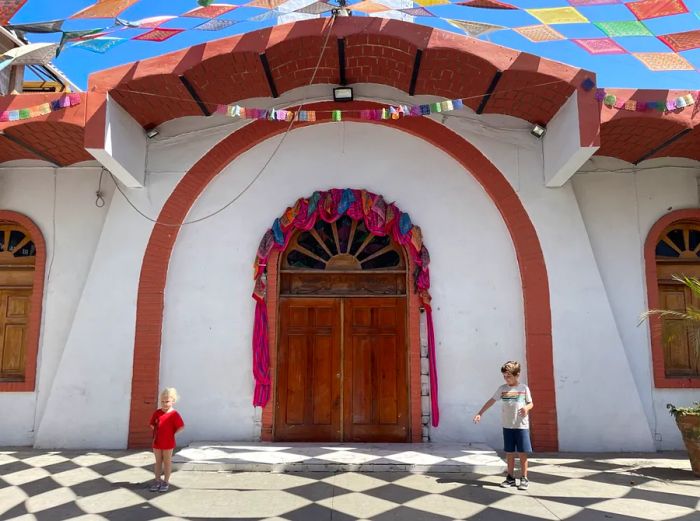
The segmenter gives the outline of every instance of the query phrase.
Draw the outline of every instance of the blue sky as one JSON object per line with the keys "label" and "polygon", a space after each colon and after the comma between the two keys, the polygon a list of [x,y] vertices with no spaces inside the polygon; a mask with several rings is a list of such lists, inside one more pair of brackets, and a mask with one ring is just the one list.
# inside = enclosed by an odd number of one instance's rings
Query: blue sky
{"label": "blue sky", "polygon": [[[512,30],[503,30],[484,35],[480,39],[595,71],[598,76],[598,85],[604,87],[654,88],[700,90],[700,48],[680,53],[697,69],[693,71],[652,72],[630,54],[593,56],[570,41],[533,43]],[[203,42],[257,29],[274,24],[275,20],[253,22],[246,20],[264,10],[242,7],[221,16],[239,22],[221,31],[187,30],[164,42],[128,41],[113,48],[103,55],[67,46],[54,63],[82,88],[86,87],[88,75],[92,72],[181,49]],[[461,32],[441,18],[451,18],[502,25],[510,28],[539,24],[537,20],[524,10],[504,10],[480,9],[454,5],[428,7],[437,17],[415,17],[415,22],[455,32]],[[10,22],[16,24],[63,19],[92,4],[96,0],[29,0]],[[130,21],[158,15],[179,15],[198,6],[196,0],[140,0],[119,16]],[[700,29],[700,0],[683,0],[690,13],[647,20],[643,23],[656,35]],[[624,4],[576,8],[591,21],[616,21],[635,20],[634,15]],[[614,39],[629,52],[671,52],[669,48],[655,37],[624,37]],[[560,24],[551,26],[568,38],[600,38],[606,36],[592,23]],[[568,0],[501,0],[524,9],[551,7],[570,7]],[[114,22],[108,19],[66,20],[64,30],[92,29],[111,26]],[[196,18],[178,18],[164,24],[162,27],[190,29],[206,20]],[[28,34],[30,41],[59,41],[60,34]],[[146,31],[137,29],[128,29],[112,35],[128,39]],[[222,3],[243,4],[249,0],[216,0]]]}

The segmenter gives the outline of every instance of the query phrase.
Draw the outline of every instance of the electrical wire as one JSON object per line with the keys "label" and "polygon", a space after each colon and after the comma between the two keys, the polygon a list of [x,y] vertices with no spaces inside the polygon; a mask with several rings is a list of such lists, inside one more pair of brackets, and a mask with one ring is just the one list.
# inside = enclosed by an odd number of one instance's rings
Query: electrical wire
{"label": "electrical wire", "polygon": [[[260,177],[269,165],[292,130],[295,122],[293,118],[279,141],[268,158],[258,172],[246,186],[232,199],[223,206],[216,210],[202,217],[179,223],[166,223],[150,217],[135,206],[126,195],[112,173],[108,171],[117,189],[131,207],[140,215],[149,221],[159,225],[177,228],[186,225],[198,223],[215,216],[229,207],[245,194]],[[307,87],[312,85],[319,68],[329,39],[332,32],[332,28],[336,19],[334,14],[328,27],[328,31],[325,39],[317,62]],[[307,98],[304,98],[299,106],[299,111],[307,102]]]}

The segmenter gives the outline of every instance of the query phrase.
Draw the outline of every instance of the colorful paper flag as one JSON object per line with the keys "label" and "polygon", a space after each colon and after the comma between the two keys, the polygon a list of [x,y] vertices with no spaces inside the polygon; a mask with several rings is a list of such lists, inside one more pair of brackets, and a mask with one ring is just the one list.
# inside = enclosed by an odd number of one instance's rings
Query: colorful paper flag
{"label": "colorful paper flag", "polygon": [[108,37],[99,37],[75,43],[70,47],[75,47],[96,53],[103,54],[114,47],[128,41],[124,38]]}
{"label": "colorful paper flag", "polygon": [[444,19],[450,24],[460,29],[465,32],[465,34],[471,37],[476,37],[500,30],[506,29],[506,27],[497,25],[479,22],[450,19]]}
{"label": "colorful paper flag", "polygon": [[56,54],[59,44],[55,43],[41,42],[12,48],[3,53],[2,58],[8,58],[13,60],[13,65],[28,64],[26,65],[36,64],[45,65],[49,64]]}
{"label": "colorful paper flag", "polygon": [[273,9],[270,10],[255,16],[249,18],[248,21],[257,21],[255,22],[263,21],[271,19],[275,19],[281,16],[283,13]]}
{"label": "colorful paper flag", "polygon": [[671,71],[694,70],[694,67],[683,57],[675,53],[651,52],[646,53],[632,53],[635,58],[639,59],[646,67],[653,71]]}
{"label": "colorful paper flag", "polygon": [[217,19],[213,19],[205,22],[193,28],[197,30],[212,31],[216,31],[224,29],[233,25],[237,22],[233,20]]}
{"label": "colorful paper flag", "polygon": [[682,0],[641,0],[627,3],[626,4],[627,8],[634,13],[636,17],[640,20],[687,13],[689,11]]}
{"label": "colorful paper flag", "polygon": [[132,38],[132,40],[139,40],[146,41],[161,42],[167,40],[172,37],[184,31],[184,29],[157,28],[145,33]]}
{"label": "colorful paper flag", "polygon": [[298,13],[318,15],[331,11],[335,6],[323,1],[317,1],[300,8],[293,11],[293,12]]}
{"label": "colorful paper flag", "polygon": [[568,0],[568,3],[574,6],[586,6],[607,5],[617,4],[621,3],[621,0]]}
{"label": "colorful paper flag", "polygon": [[396,11],[412,16],[419,17],[435,17],[435,15],[425,8],[421,7],[412,7],[414,8],[397,9]]}
{"label": "colorful paper flag", "polygon": [[535,25],[515,28],[513,30],[532,42],[543,42],[560,40],[564,40],[566,38],[557,31],[546,25]]}
{"label": "colorful paper flag", "polygon": [[122,19],[116,18],[115,22],[119,25],[126,27],[135,28],[155,28],[159,27],[166,22],[177,18],[176,16],[167,15],[165,16],[156,16],[145,18],[135,21],[127,21]]}
{"label": "colorful paper flag", "polygon": [[627,54],[626,50],[610,38],[592,38],[588,39],[572,39],[571,41],[578,45],[589,53],[593,55],[622,54]]}
{"label": "colorful paper flag", "polygon": [[519,7],[509,4],[505,3],[495,0],[466,0],[468,1],[458,2],[457,5],[479,8],[495,9],[512,10],[517,10]]}
{"label": "colorful paper flag", "polygon": [[20,10],[27,0],[0,0],[0,25],[6,25],[16,13]]}
{"label": "colorful paper flag", "polygon": [[288,0],[254,0],[245,5],[249,7],[256,7],[270,9],[275,9],[287,1]]}
{"label": "colorful paper flag", "polygon": [[30,23],[26,24],[15,24],[6,26],[7,29],[24,32],[33,33],[49,33],[60,32],[65,21],[66,20],[53,20],[53,21]]}
{"label": "colorful paper flag", "polygon": [[[452,3],[448,0],[414,0],[414,3],[420,5],[424,7],[428,7],[432,6],[449,4]],[[354,10],[354,5],[350,7]]]}
{"label": "colorful paper flag", "polygon": [[676,33],[661,35],[657,38],[663,42],[675,52],[680,52],[700,48],[700,30],[694,30]]}
{"label": "colorful paper flag", "polygon": [[210,4],[210,5],[193,9],[181,15],[183,17],[207,18],[210,19],[216,18],[237,8],[239,6],[228,4]]}
{"label": "colorful paper flag", "polygon": [[557,24],[587,23],[588,19],[581,14],[573,7],[558,7],[554,8],[525,9],[524,10],[544,24],[552,25]]}
{"label": "colorful paper flag", "polygon": [[609,37],[647,36],[654,36],[641,21],[616,21],[614,22],[594,22],[595,25]]}
{"label": "colorful paper flag", "polygon": [[139,0],[98,0],[98,2],[76,13],[70,17],[75,19],[88,18],[114,18],[122,12],[138,1]]}
{"label": "colorful paper flag", "polygon": [[364,0],[356,4],[351,5],[350,7],[353,12],[361,12],[369,14],[372,13],[383,12],[391,10],[391,8],[379,3],[376,3],[369,0]]}

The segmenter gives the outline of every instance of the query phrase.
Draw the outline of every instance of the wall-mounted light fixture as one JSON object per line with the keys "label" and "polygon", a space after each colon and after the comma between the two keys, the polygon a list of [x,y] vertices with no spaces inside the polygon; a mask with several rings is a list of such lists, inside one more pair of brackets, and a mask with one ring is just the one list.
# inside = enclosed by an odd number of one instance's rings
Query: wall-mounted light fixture
{"label": "wall-mounted light fixture", "polygon": [[546,127],[542,126],[536,123],[530,131],[531,134],[535,137],[539,139],[540,139],[545,135],[546,131]]}
{"label": "wall-mounted light fixture", "polygon": [[150,140],[159,134],[159,131],[155,128],[149,129],[151,130],[146,131],[146,135]]}
{"label": "wall-mounted light fixture", "polygon": [[334,101],[339,102],[353,101],[353,92],[352,88],[348,87],[337,87],[333,89],[333,97]]}

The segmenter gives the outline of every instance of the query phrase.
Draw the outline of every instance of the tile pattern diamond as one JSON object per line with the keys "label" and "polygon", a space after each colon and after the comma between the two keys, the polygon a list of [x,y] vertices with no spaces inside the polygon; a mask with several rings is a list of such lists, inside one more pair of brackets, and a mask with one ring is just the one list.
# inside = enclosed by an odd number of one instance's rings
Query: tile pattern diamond
{"label": "tile pattern diamond", "polygon": [[[592,520],[600,519],[689,520],[700,519],[700,482],[693,477],[685,453],[586,456],[538,455],[531,460],[529,491],[499,488],[503,476],[451,473],[410,474],[405,472],[326,472],[286,473],[181,471],[173,474],[170,493],[149,493],[152,456],[149,452],[109,451],[88,453],[0,449],[0,520],[29,520],[98,519],[140,521],[163,519],[234,519],[280,521],[312,521],[370,519],[377,521],[445,521],[457,519],[520,521],[569,519]],[[380,460],[403,459],[420,460],[421,448],[415,444],[412,451],[366,451]],[[306,446],[306,458],[337,453],[339,447]],[[275,447],[248,446],[258,454],[281,452]],[[457,449],[449,448],[441,452],[442,457],[460,457]]]}

